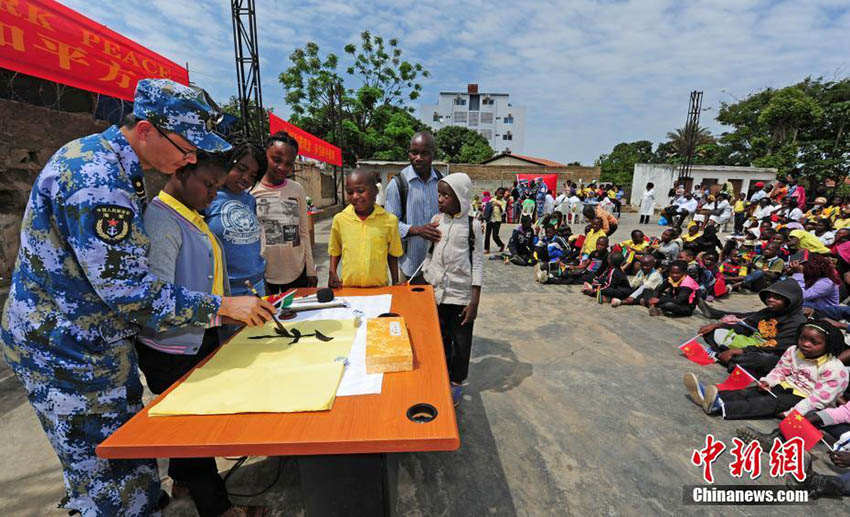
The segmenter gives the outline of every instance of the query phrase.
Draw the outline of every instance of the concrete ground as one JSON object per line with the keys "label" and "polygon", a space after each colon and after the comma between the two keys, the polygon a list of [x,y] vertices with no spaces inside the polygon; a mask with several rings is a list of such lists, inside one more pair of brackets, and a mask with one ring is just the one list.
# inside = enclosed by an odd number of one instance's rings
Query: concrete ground
{"label": "concrete ground", "polygon": [[[690,464],[691,451],[702,446],[707,432],[730,445],[738,422],[708,417],[686,397],[681,378],[686,371],[696,371],[708,382],[720,382],[726,375],[722,367],[700,367],[684,359],[675,348],[691,337],[706,320],[699,316],[684,319],[650,318],[644,308],[601,306],[571,286],[540,286],[532,280],[532,270],[487,260],[468,388],[457,414],[462,446],[454,453],[399,454],[398,515],[432,515],[799,515],[807,511],[836,515],[843,512],[840,500],[820,500],[810,506],[682,506],[682,486],[702,483],[700,469]],[[64,494],[60,467],[16,379],[4,364],[0,365],[0,448],[0,515],[62,515],[51,509]],[[271,506],[275,515],[303,515],[302,499],[295,461],[283,459],[280,479],[262,496],[233,500]],[[279,459],[255,458],[233,474],[227,485],[233,493],[257,493],[274,480]],[[733,480],[727,471],[731,456],[727,449],[713,467],[717,484],[779,484],[783,481],[770,478],[767,454],[763,454],[763,475],[757,482]],[[317,225],[316,253],[322,283],[327,281],[326,248],[329,220]],[[741,311],[760,306],[757,296],[739,294],[718,306]],[[164,516],[196,516],[189,500],[172,502]],[[625,240],[636,226],[637,215],[625,213],[616,240]],[[831,470],[820,445],[816,450],[815,468],[823,473]],[[776,420],[753,423],[764,432],[775,427]],[[642,228],[652,236],[661,233],[658,225]],[[223,458],[219,462],[223,473],[234,463]],[[502,229],[505,242],[510,228]]]}

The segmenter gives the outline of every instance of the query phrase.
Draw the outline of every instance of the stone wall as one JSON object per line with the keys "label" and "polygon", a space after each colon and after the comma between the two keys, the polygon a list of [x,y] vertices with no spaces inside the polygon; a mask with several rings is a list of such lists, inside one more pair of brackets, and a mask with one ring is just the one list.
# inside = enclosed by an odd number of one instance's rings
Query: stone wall
{"label": "stone wall", "polygon": [[20,241],[20,224],[33,182],[44,165],[56,150],[68,141],[90,134],[103,131],[108,124],[95,120],[88,114],[62,112],[7,100],[0,98],[0,289],[8,285],[11,271],[14,265]]}
{"label": "stone wall", "polygon": [[560,191],[567,180],[572,180],[578,183],[586,184],[592,181],[598,181],[601,171],[599,167],[570,166],[566,167],[549,167],[541,166],[525,167],[470,164],[450,164],[450,172],[463,172],[469,175],[473,182],[474,189],[476,192],[487,190],[492,194],[498,187],[511,187],[517,173],[528,174],[558,174],[558,190]]}

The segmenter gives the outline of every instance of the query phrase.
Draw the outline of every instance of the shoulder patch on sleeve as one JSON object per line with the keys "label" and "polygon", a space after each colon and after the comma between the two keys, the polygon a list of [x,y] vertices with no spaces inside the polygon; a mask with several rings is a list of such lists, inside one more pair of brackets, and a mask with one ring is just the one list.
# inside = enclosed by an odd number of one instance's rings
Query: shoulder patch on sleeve
{"label": "shoulder patch on sleeve", "polygon": [[132,220],[134,215],[132,210],[126,207],[115,205],[102,204],[96,206],[93,211],[94,215],[94,234],[101,240],[109,244],[116,244],[124,240],[129,236]]}

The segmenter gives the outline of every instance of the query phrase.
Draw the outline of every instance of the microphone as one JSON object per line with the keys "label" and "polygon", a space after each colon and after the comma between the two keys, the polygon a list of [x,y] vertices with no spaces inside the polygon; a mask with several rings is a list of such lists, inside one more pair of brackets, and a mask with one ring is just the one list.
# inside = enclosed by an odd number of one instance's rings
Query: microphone
{"label": "microphone", "polygon": [[319,303],[327,303],[333,301],[335,297],[333,290],[330,288],[321,288],[313,295],[309,295],[298,299],[297,302],[311,302],[315,300]]}

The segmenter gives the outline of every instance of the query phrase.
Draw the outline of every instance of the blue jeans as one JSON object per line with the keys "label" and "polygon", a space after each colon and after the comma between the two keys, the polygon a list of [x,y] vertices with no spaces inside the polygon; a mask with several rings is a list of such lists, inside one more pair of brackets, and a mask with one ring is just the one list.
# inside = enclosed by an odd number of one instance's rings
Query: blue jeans
{"label": "blue jeans", "polygon": [[766,287],[766,282],[765,275],[764,271],[756,270],[746,276],[743,281],[742,286],[747,289],[753,291],[758,291]]}
{"label": "blue jeans", "polygon": [[825,317],[836,320],[850,320],[850,306],[842,305],[835,305],[837,306],[821,307],[817,308],[816,310],[824,315]]}

